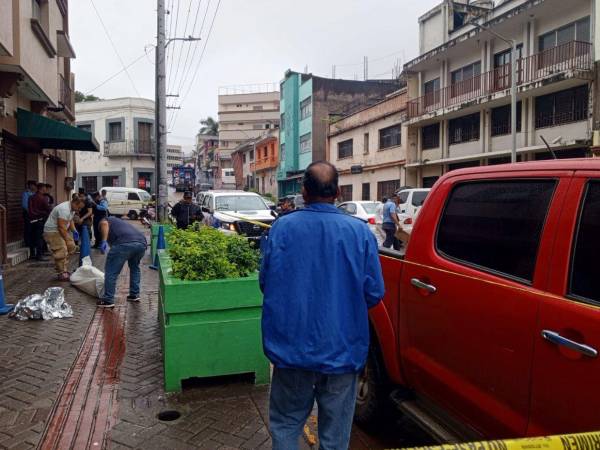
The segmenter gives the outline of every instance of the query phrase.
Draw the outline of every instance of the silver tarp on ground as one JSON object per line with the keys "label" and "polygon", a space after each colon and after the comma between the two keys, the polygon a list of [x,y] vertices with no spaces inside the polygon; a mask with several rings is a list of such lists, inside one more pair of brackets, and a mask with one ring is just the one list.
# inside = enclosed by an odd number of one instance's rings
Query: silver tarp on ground
{"label": "silver tarp on ground", "polygon": [[9,316],[19,320],[40,319],[48,320],[55,318],[69,318],[73,317],[73,311],[71,306],[65,302],[64,295],[64,289],[60,287],[52,287],[47,289],[42,295],[36,294],[30,295],[18,302]]}

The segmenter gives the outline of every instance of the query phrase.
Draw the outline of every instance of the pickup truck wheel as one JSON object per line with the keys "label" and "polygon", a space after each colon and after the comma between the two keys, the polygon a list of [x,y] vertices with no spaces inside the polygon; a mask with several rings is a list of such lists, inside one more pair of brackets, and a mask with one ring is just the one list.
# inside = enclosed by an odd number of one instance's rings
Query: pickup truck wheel
{"label": "pickup truck wheel", "polygon": [[366,427],[370,427],[376,424],[382,412],[386,410],[388,403],[387,398],[388,390],[381,364],[377,356],[376,349],[371,347],[365,368],[359,376],[358,383],[358,388],[354,419],[359,424]]}
{"label": "pickup truck wheel", "polygon": [[137,220],[138,216],[137,212],[132,210],[128,214],[128,218],[131,220]]}

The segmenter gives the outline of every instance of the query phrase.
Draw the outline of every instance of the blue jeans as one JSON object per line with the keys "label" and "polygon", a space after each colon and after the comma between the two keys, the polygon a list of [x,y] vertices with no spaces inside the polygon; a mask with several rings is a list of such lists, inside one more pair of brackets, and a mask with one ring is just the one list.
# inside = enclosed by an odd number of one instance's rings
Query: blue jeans
{"label": "blue jeans", "polygon": [[102,298],[105,302],[114,303],[114,298],[117,279],[126,261],[127,261],[130,271],[130,281],[129,294],[133,296],[139,295],[140,289],[141,273],[139,265],[141,260],[145,254],[146,249],[146,245],[139,242],[131,242],[129,243],[119,244],[111,247],[107,255],[105,266],[105,277],[104,294]]}
{"label": "blue jeans", "polygon": [[297,369],[280,369],[275,367],[273,371],[270,399],[270,428],[274,450],[291,450],[298,449],[298,442],[307,418],[311,412],[316,398],[318,409],[318,429],[320,450],[339,450],[348,449],[357,392],[357,382],[358,374],[353,373],[349,374],[331,375]]}

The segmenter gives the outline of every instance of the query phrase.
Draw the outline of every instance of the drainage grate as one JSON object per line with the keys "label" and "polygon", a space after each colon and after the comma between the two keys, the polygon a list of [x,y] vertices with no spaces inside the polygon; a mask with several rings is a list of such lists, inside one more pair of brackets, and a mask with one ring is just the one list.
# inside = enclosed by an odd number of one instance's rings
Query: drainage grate
{"label": "drainage grate", "polygon": [[159,412],[157,416],[158,420],[163,421],[173,421],[178,419],[181,415],[178,411],[174,410],[166,410],[166,411]]}

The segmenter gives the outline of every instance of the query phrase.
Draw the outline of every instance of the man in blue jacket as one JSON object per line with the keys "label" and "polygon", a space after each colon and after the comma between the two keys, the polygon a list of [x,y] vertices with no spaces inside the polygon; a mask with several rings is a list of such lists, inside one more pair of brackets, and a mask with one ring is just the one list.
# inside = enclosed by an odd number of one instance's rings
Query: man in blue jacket
{"label": "man in blue jacket", "polygon": [[302,193],[307,206],[281,217],[274,223],[264,247],[259,281],[264,295],[262,326],[264,351],[274,366],[270,402],[270,425],[274,449],[297,449],[299,436],[316,400],[318,404],[318,427],[321,450],[348,448],[356,397],[358,374],[365,366],[369,345],[368,309],[378,304],[385,293],[376,239],[365,223],[339,211],[333,204],[339,193],[337,168],[327,162],[313,162],[305,171]]}

